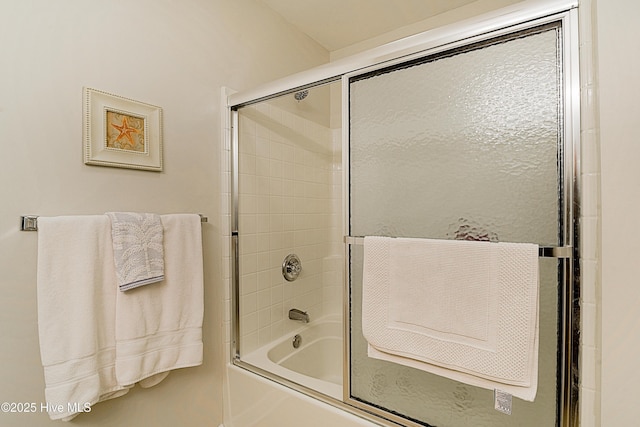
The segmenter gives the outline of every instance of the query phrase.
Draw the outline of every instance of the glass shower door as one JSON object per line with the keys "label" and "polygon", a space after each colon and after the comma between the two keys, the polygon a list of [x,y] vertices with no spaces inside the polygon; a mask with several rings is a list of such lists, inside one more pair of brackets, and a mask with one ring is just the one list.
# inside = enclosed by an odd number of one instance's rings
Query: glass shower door
{"label": "glass shower door", "polygon": [[[349,77],[348,229],[350,236],[380,236],[493,241],[559,246],[566,245],[566,212],[564,175],[567,158],[564,139],[562,25],[555,23]],[[494,392],[404,366],[367,357],[367,342],[362,335],[362,285],[363,245],[349,244],[350,341],[347,399],[353,404],[419,424],[451,427],[472,426],[553,426],[559,424],[562,362],[564,283],[568,259],[540,258],[539,283],[539,370],[537,395],[533,403],[514,398],[511,416],[494,409]]]}

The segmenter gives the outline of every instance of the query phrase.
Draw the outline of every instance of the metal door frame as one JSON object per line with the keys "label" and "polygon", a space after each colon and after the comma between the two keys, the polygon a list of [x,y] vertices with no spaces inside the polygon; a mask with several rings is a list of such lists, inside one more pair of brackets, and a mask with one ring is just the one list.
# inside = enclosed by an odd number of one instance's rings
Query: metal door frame
{"label": "metal door frame", "polygon": [[349,85],[352,78],[378,70],[399,65],[423,58],[552,23],[558,22],[562,30],[561,46],[562,80],[561,84],[564,106],[563,163],[561,167],[562,184],[559,190],[562,204],[560,238],[559,247],[541,248],[541,255],[557,258],[562,261],[560,285],[564,287],[559,296],[560,331],[557,382],[559,390],[557,419],[560,427],[579,427],[579,342],[580,320],[579,251],[578,239],[579,233],[580,146],[579,141],[580,117],[579,64],[577,24],[578,20],[576,8],[563,12],[542,17],[481,34],[381,64],[345,74],[342,78],[343,134],[343,219],[345,242],[345,261],[346,281],[344,291],[345,347],[344,355],[343,398],[345,403],[403,425],[418,427],[422,425],[351,397],[350,382],[350,342],[348,338],[350,331],[350,245],[360,243],[359,236],[351,236],[349,228],[350,197],[349,192],[349,170],[350,166],[349,151]]}

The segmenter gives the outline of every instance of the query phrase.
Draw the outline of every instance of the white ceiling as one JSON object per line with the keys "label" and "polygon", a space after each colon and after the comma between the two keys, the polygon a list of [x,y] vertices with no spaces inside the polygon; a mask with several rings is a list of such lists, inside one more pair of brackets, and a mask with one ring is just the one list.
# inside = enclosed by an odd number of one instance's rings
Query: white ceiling
{"label": "white ceiling", "polygon": [[271,8],[286,20],[308,35],[331,52],[417,22],[459,7],[473,3],[477,0],[256,0]]}

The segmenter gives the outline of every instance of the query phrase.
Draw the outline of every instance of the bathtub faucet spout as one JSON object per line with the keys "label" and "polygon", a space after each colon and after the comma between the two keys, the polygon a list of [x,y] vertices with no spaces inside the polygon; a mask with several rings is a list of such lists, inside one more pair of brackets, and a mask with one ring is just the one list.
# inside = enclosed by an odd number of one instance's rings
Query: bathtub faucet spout
{"label": "bathtub faucet spout", "polygon": [[304,323],[308,323],[309,321],[309,316],[307,313],[295,308],[289,310],[289,319],[300,321]]}

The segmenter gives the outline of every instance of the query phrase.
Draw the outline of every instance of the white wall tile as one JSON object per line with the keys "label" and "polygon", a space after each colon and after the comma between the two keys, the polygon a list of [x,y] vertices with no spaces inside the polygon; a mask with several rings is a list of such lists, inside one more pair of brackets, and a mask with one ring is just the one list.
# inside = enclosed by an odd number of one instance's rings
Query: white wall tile
{"label": "white wall tile", "polygon": [[[245,323],[252,327],[241,338],[243,351],[248,351],[300,325],[287,318],[287,311],[293,307],[308,311],[315,318],[325,313],[340,313],[342,309],[342,283],[337,283],[342,277],[342,244],[331,239],[342,239],[336,231],[336,222],[341,220],[341,194],[333,194],[342,189],[335,183],[337,167],[333,164],[334,132],[322,126],[271,105],[267,107],[258,105],[247,111],[246,117],[242,115],[240,131],[241,144],[247,130],[250,146],[241,150],[240,171],[240,237],[243,305],[241,313]],[[280,271],[282,262],[287,253],[295,253],[302,259],[303,271],[298,280],[290,283],[284,280]],[[259,312],[259,326],[253,316]],[[324,276],[325,269],[329,269],[330,275]],[[268,110],[268,117],[261,115]]]}

